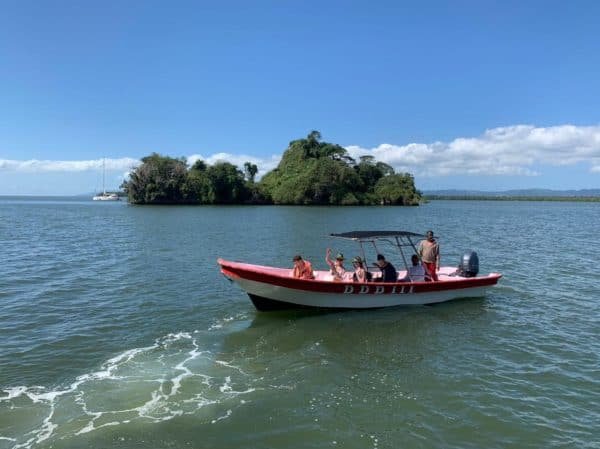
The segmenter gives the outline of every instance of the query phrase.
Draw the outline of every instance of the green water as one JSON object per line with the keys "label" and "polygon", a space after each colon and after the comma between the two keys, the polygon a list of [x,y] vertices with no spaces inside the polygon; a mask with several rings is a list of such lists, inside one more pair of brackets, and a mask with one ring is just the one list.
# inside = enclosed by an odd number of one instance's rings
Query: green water
{"label": "green water", "polygon": [[[39,198],[0,198],[0,448],[242,448],[363,448],[600,447],[600,298],[595,270],[600,256],[600,240],[596,237],[600,206],[594,203],[494,202],[437,201],[415,208],[193,207],[133,207],[126,204]],[[431,306],[329,313],[294,312],[258,313],[244,293],[218,273],[217,256],[267,265],[291,266],[291,255],[300,253],[322,269],[327,245],[352,256],[357,249],[328,239],[326,234],[362,229],[403,229],[421,232],[431,228],[440,236],[443,265],[455,265],[468,248],[479,252],[481,272],[498,271],[505,276],[484,298]]]}

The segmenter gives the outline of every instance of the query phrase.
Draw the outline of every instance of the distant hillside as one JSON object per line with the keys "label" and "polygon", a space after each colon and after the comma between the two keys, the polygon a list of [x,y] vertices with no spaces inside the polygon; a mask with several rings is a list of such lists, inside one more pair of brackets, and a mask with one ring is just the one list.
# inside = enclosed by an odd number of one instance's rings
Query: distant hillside
{"label": "distant hillside", "polygon": [[423,192],[424,196],[429,197],[453,197],[451,198],[464,197],[501,198],[505,197],[510,198],[520,197],[533,198],[593,198],[600,197],[600,189],[563,190],[539,189],[518,189],[502,191],[489,191],[467,190],[450,189],[446,190],[431,190]]}

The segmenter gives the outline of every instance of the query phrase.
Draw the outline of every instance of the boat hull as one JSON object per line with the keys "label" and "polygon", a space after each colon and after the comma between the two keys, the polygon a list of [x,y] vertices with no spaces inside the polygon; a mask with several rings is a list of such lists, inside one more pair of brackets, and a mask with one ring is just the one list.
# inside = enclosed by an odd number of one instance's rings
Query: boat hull
{"label": "boat hull", "polygon": [[392,307],[406,305],[418,305],[438,303],[460,298],[483,297],[487,288],[496,284],[501,275],[496,273],[470,278],[451,276],[449,267],[440,270],[440,282],[407,282],[385,283],[374,282],[366,284],[347,282],[336,282],[321,279],[305,280],[291,278],[288,270],[227,261],[219,259],[222,273],[229,279],[238,284],[249,296],[256,308],[263,311],[296,308],[361,309]]}
{"label": "boat hull", "polygon": [[120,201],[120,198],[117,196],[103,195],[93,196],[93,201]]}

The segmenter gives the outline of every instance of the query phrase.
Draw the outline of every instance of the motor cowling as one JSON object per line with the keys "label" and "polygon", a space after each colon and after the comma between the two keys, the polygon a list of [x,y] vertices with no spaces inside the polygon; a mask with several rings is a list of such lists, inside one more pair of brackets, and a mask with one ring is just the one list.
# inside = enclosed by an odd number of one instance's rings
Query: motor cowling
{"label": "motor cowling", "polygon": [[479,259],[477,253],[474,251],[467,251],[462,257],[458,267],[458,274],[465,277],[474,277],[478,274],[479,270]]}

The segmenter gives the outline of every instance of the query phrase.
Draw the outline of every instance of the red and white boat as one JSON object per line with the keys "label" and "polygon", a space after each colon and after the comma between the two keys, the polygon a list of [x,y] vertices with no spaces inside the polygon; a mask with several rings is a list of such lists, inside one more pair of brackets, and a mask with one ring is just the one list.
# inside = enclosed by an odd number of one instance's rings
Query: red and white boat
{"label": "red and white boat", "polygon": [[[314,279],[302,279],[292,278],[292,269],[257,265],[218,259],[221,271],[228,279],[238,284],[248,295],[257,309],[263,311],[302,308],[363,309],[438,303],[460,298],[483,297],[487,288],[496,284],[502,275],[498,273],[478,275],[479,264],[477,254],[471,251],[464,255],[458,267],[440,267],[438,273],[438,281],[413,281],[377,282],[377,270],[372,270],[375,276],[373,282],[363,283],[352,282],[351,275],[343,281],[335,280],[329,271],[313,271]],[[405,278],[408,269],[407,265],[406,248],[411,248],[411,253],[416,253],[415,239],[423,237],[419,234],[405,231],[359,231],[340,234],[331,234],[332,237],[354,240],[360,244],[364,261],[364,243],[372,244],[378,254],[377,244],[390,244],[398,249],[405,266],[405,270],[398,271],[398,279]]]}

